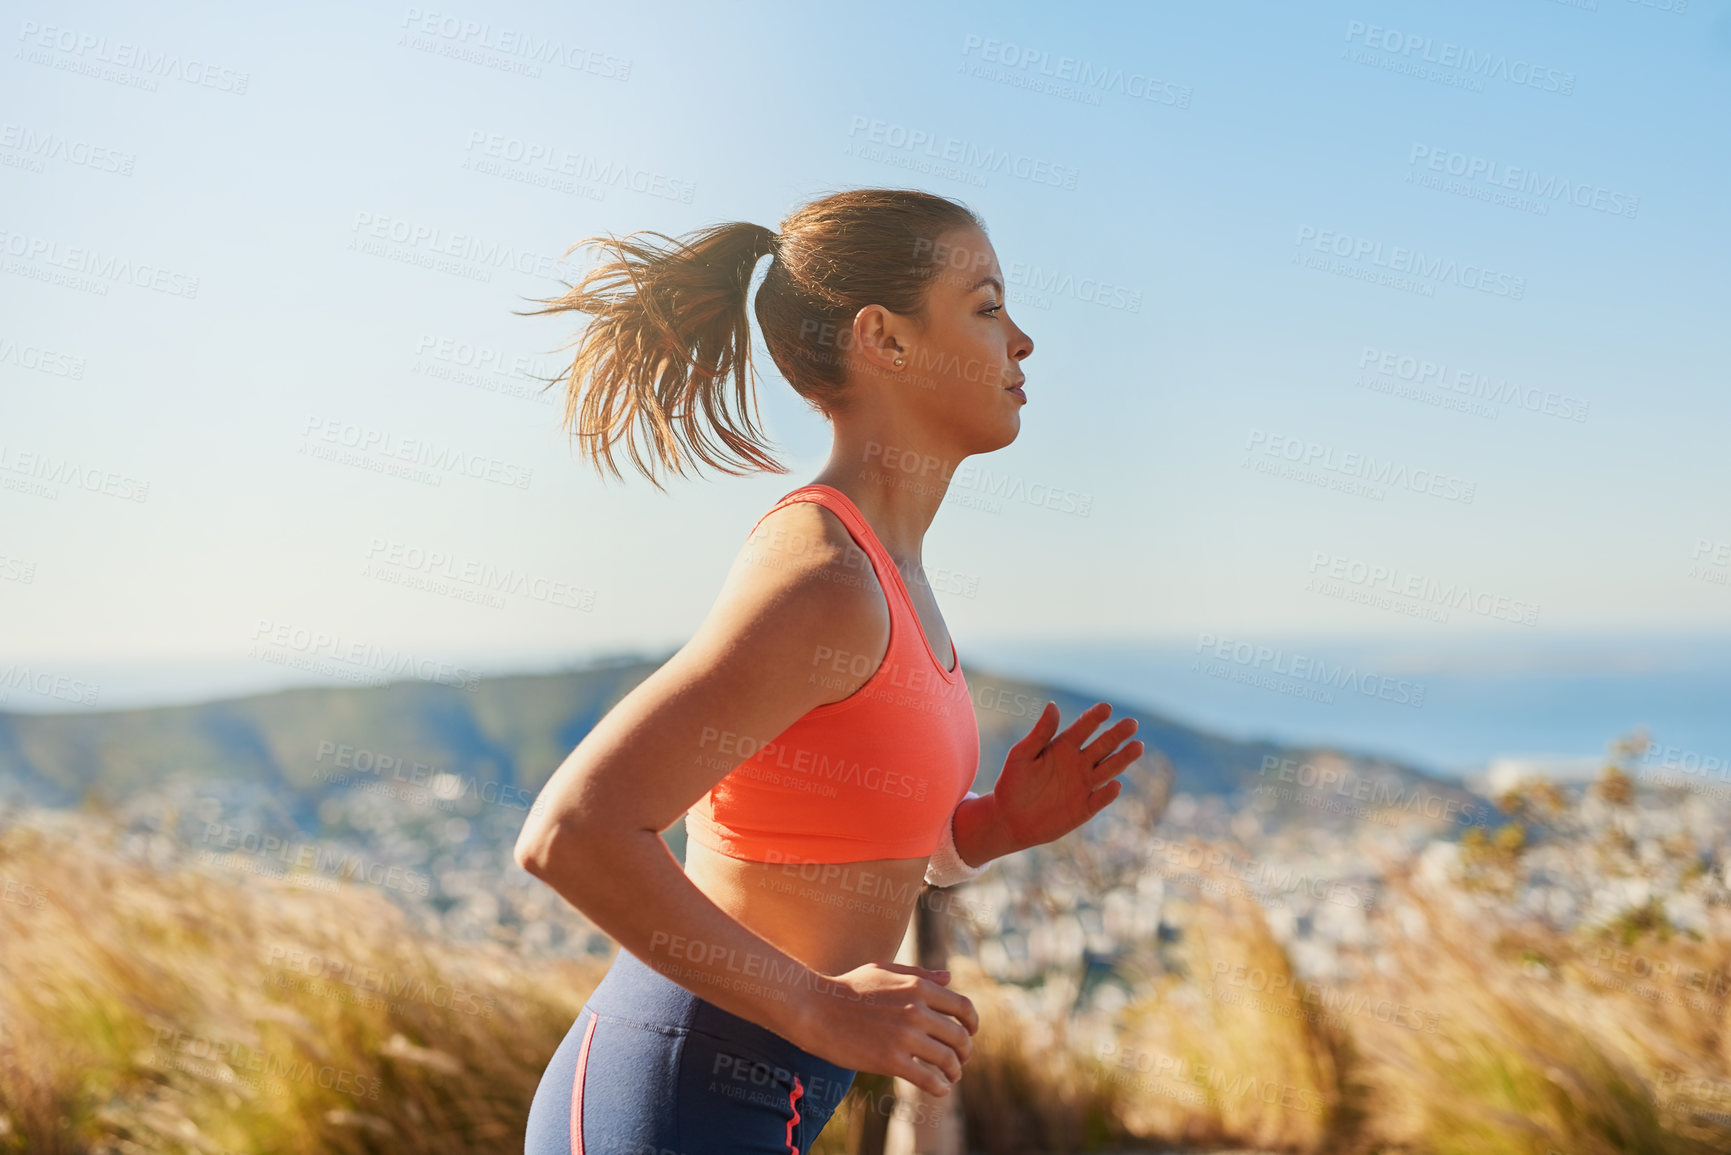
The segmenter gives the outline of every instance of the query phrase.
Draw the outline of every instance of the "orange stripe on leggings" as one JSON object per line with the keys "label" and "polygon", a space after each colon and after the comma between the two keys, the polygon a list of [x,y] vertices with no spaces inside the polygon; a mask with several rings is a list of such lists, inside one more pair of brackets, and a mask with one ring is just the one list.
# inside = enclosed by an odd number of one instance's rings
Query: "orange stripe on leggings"
{"label": "orange stripe on leggings", "polygon": [[787,1141],[789,1152],[793,1155],[800,1155],[794,1140],[794,1129],[801,1117],[795,1103],[803,1092],[803,1087],[796,1074],[794,1081],[794,1089],[790,1094],[790,1110],[792,1114],[787,1126]]}
{"label": "orange stripe on leggings", "polygon": [[582,1132],[583,1090],[587,1057],[598,1017],[592,1010],[590,1020],[585,1030],[575,1071],[572,1094],[571,1119],[571,1148],[573,1155],[584,1155]]}

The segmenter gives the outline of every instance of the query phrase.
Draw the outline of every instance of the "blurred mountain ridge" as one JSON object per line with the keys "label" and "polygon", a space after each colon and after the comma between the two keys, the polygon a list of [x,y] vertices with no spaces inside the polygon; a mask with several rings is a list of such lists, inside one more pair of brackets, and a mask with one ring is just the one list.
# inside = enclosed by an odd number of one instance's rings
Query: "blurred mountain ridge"
{"label": "blurred mountain ridge", "polygon": [[[565,671],[481,678],[465,686],[410,680],[375,686],[300,687],[194,704],[57,714],[0,713],[0,794],[37,806],[72,807],[91,795],[115,804],[170,778],[249,784],[282,808],[284,822],[307,834],[319,831],[321,803],[362,783],[391,783],[445,801],[473,800],[525,814],[548,777],[609,709],[667,660],[630,654]],[[1113,717],[1135,716],[1151,760],[1171,763],[1170,792],[1231,800],[1235,807],[1263,787],[1266,823],[1352,824],[1351,809],[1304,806],[1299,791],[1269,789],[1281,773],[1290,785],[1298,768],[1327,768],[1336,783],[1369,780],[1382,784],[1379,797],[1411,797],[1417,790],[1471,813],[1479,798],[1461,784],[1373,754],[1221,737],[1135,703],[1117,700]],[[1010,746],[1026,734],[1048,699],[1059,705],[1064,726],[1098,700],[1067,688],[968,669],[969,688],[981,736],[981,762],[974,789],[988,792]],[[683,827],[675,824],[668,838],[682,854]]]}

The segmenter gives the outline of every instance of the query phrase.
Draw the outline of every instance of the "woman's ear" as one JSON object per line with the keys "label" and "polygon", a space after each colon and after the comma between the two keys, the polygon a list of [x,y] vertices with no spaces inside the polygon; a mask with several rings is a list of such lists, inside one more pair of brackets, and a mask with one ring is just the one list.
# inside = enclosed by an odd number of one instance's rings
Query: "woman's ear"
{"label": "woman's ear", "polygon": [[855,349],[868,371],[889,374],[900,372],[906,366],[906,349],[897,332],[902,328],[901,318],[879,305],[868,305],[859,310],[854,319],[853,332]]}

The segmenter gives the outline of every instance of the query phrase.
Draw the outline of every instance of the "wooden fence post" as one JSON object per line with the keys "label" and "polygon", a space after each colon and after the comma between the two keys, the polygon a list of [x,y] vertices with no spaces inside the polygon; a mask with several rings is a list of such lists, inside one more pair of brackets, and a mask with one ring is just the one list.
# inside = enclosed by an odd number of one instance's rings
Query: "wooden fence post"
{"label": "wooden fence post", "polygon": [[[961,1099],[962,1085],[955,1086],[947,1096],[932,1097],[913,1084],[897,1077],[893,1082],[895,1102],[884,1144],[884,1155],[965,1155]],[[947,969],[951,940],[948,911],[951,901],[950,890],[924,886],[896,961],[934,970]]]}

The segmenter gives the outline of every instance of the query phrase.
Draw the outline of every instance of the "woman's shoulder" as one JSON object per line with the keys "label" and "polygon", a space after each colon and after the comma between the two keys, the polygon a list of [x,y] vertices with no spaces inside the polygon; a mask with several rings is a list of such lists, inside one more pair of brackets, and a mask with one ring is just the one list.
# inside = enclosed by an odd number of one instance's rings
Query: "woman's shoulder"
{"label": "woman's shoulder", "polygon": [[871,558],[837,510],[814,498],[791,501],[771,510],[758,522],[738,553],[735,568],[773,586],[796,586],[820,594],[824,590],[838,591],[837,603],[857,603],[884,606],[884,594]]}
{"label": "woman's shoulder", "polygon": [[794,501],[771,511],[762,518],[739,550],[714,611],[744,630],[753,622],[771,622],[793,651],[808,649],[881,657],[888,648],[891,629],[889,601],[868,555],[835,511],[816,501]]}

